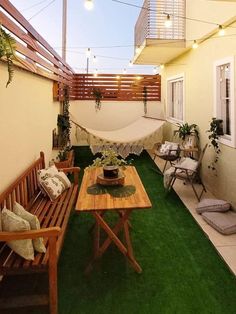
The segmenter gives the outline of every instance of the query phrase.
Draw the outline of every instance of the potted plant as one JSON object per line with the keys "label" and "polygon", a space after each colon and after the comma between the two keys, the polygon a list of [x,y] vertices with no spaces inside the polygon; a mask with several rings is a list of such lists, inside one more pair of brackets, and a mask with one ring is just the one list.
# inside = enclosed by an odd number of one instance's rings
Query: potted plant
{"label": "potted plant", "polygon": [[101,109],[101,100],[103,96],[101,91],[100,88],[94,88],[92,92],[92,94],[95,99],[95,107],[96,111]]}
{"label": "potted plant", "polygon": [[107,149],[109,150],[105,150],[100,154],[102,154],[100,158],[99,157],[94,160],[92,165],[89,167],[103,167],[103,174],[105,178],[117,178],[119,173],[119,167],[123,167],[124,170],[125,166],[127,163],[124,159],[118,158],[118,154],[113,150],[111,149]]}
{"label": "potted plant", "polygon": [[218,162],[219,156],[219,155],[221,151],[219,147],[219,137],[224,134],[223,129],[223,121],[222,119],[218,119],[213,117],[210,123],[210,129],[206,131],[211,134],[208,135],[208,139],[209,139],[211,144],[208,146],[212,146],[215,152],[215,156],[214,160],[208,167],[209,169],[216,170],[216,163]]}
{"label": "potted plant", "polygon": [[15,39],[3,29],[1,25],[0,26],[0,59],[6,60],[8,69],[8,80],[6,84],[6,88],[12,80],[13,76],[13,59],[15,59]]}
{"label": "potted plant", "polygon": [[200,138],[199,137],[198,127],[196,124],[192,124],[185,123],[181,124],[178,124],[178,129],[173,133],[176,135],[183,141],[183,146],[196,146],[196,139]]}

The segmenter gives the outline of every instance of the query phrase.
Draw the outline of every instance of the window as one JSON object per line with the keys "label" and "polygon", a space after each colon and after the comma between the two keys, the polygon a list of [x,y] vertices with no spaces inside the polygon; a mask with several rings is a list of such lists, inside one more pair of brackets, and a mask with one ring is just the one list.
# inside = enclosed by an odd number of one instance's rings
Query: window
{"label": "window", "polygon": [[214,66],[215,88],[215,116],[218,118],[223,120],[223,126],[224,134],[221,138],[220,141],[225,144],[235,147],[235,125],[234,110],[235,112],[234,105],[234,61],[233,57],[232,57],[217,61]]}
{"label": "window", "polygon": [[181,75],[167,79],[167,100],[168,118],[177,122],[183,122],[184,118],[183,117],[184,94],[184,78],[183,75]]}

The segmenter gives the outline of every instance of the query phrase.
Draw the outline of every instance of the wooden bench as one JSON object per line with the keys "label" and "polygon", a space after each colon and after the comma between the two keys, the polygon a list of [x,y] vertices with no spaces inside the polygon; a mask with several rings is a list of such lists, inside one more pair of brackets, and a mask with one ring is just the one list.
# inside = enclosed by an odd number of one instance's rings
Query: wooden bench
{"label": "wooden bench", "polygon": [[[25,306],[24,301],[27,300],[27,306],[38,305],[44,305],[49,304],[51,314],[57,313],[57,264],[60,252],[62,247],[66,229],[71,210],[75,203],[78,192],[78,174],[81,168],[73,167],[61,170],[66,173],[70,172],[74,174],[74,181],[69,189],[65,191],[53,202],[43,195],[39,188],[37,180],[37,171],[45,167],[44,155],[41,151],[39,158],[18,178],[0,195],[0,209],[7,208],[11,211],[15,200],[30,212],[38,217],[41,225],[41,229],[37,231],[17,232],[0,232],[0,275],[6,276],[16,274],[43,273],[48,271],[49,285],[49,295],[34,295],[27,298],[19,297],[8,299],[9,298],[0,300],[0,308],[5,308],[17,306]],[[43,237],[46,248],[46,253],[39,253],[35,252],[35,257],[33,261],[29,261],[24,259],[12,251],[7,245],[5,241],[24,239],[34,239],[39,237]]]}

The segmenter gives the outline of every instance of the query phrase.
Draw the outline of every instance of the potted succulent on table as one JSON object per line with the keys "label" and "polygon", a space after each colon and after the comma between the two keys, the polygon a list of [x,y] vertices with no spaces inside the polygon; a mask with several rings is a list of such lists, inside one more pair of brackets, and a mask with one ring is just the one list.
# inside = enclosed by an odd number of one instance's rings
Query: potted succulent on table
{"label": "potted succulent on table", "polygon": [[103,174],[105,178],[118,178],[119,172],[119,167],[125,168],[125,166],[127,163],[124,159],[118,158],[118,154],[113,150],[112,149],[109,149],[102,151],[102,154],[100,158],[99,157],[94,160],[92,165],[89,167],[103,167]]}

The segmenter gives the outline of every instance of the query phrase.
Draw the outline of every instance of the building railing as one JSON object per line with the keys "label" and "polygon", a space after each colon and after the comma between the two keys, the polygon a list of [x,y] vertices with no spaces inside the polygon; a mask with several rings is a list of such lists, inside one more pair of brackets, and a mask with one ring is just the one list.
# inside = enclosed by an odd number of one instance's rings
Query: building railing
{"label": "building railing", "polygon": [[41,76],[48,78],[61,84],[71,85],[73,73],[74,73],[73,69],[68,65],[36,30],[32,26],[14,6],[8,0],[0,0],[0,21],[2,26],[12,35],[13,35],[16,41],[16,49],[18,58],[21,62],[13,61],[16,65]]}
{"label": "building railing", "polygon": [[160,101],[161,95],[161,79],[160,75],[136,75],[128,74],[124,75],[108,74],[101,74],[96,77],[91,74],[75,74],[73,77],[73,81],[72,88],[70,94],[70,98],[76,100],[94,100],[94,90],[98,90],[102,95],[102,100],[131,101],[143,101],[145,97],[147,101]]}
{"label": "building railing", "polygon": [[[186,0],[145,0],[139,16],[135,26],[135,47],[138,47],[142,45],[146,39],[173,40],[185,40],[185,14]],[[164,26],[167,18],[168,13],[172,22],[172,26],[168,28]]]}

